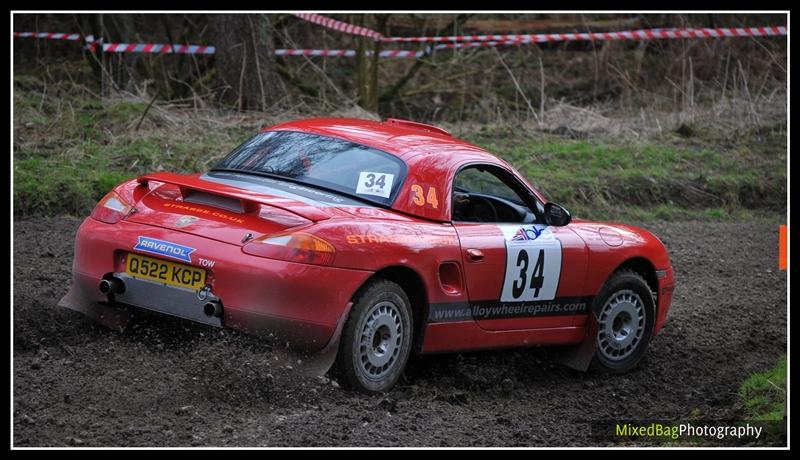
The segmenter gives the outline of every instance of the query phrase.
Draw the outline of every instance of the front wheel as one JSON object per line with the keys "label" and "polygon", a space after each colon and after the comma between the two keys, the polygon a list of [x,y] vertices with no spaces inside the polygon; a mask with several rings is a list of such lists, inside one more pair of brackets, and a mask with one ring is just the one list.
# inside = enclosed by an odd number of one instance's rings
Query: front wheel
{"label": "front wheel", "polygon": [[335,367],[342,383],[347,387],[367,393],[380,393],[390,390],[402,374],[410,353],[413,327],[409,300],[406,294],[400,286],[391,281],[379,279],[370,282],[362,288],[353,300],[354,304],[344,328]]}
{"label": "front wheel", "polygon": [[623,373],[634,367],[642,358],[652,336],[655,312],[655,303],[649,287],[644,279],[638,273],[626,270],[614,274],[604,287],[593,304],[593,311],[597,318],[598,331],[592,366],[598,370],[616,373]]}

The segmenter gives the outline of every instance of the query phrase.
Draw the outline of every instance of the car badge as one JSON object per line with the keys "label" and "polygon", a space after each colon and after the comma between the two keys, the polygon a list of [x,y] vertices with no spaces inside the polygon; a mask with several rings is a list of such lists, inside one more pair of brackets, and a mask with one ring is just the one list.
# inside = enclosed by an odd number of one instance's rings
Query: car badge
{"label": "car badge", "polygon": [[180,228],[185,227],[199,220],[199,218],[193,216],[185,215],[176,220],[175,225]]}

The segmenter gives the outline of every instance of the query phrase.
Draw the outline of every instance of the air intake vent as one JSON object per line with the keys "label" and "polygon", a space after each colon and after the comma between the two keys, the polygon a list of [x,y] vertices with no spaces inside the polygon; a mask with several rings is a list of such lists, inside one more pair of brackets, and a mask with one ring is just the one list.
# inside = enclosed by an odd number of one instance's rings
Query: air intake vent
{"label": "air intake vent", "polygon": [[245,209],[242,201],[238,199],[223,196],[194,190],[188,190],[184,197],[184,201],[190,203],[206,205],[219,208],[238,213],[245,213]]}

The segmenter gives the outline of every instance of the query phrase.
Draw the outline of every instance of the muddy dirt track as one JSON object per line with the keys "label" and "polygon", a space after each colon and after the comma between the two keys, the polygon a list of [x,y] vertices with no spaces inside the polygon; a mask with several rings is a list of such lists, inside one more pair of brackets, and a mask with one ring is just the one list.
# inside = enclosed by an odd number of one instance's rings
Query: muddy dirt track
{"label": "muddy dirt track", "polygon": [[636,370],[622,377],[572,371],[555,362],[552,349],[502,351],[414,358],[399,385],[387,396],[371,396],[345,391],[326,378],[301,376],[296,367],[267,342],[238,333],[203,327],[163,318],[146,318],[122,334],[107,330],[71,311],[55,306],[69,285],[73,238],[80,220],[73,218],[39,218],[14,222],[14,446],[212,446],[529,446],[594,445],[587,420],[622,419],[686,419],[690,413],[717,419],[742,416],[737,396],[738,384],[751,372],[771,367],[786,349],[786,274],[777,270],[777,225],[760,223],[677,223],[646,226],[662,238],[671,253],[678,283],[669,320]]}

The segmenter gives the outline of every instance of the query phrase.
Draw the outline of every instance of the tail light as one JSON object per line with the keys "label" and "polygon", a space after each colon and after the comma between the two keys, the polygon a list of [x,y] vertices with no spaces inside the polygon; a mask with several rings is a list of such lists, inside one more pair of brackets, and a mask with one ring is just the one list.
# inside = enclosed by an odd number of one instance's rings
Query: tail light
{"label": "tail light", "polygon": [[322,239],[311,234],[299,232],[279,235],[268,235],[254,240],[243,247],[244,252],[252,255],[294,262],[318,265],[331,265],[335,255],[335,249],[333,245]]}
{"label": "tail light", "polygon": [[106,223],[113,224],[118,222],[133,210],[133,206],[129,204],[124,200],[115,192],[111,191],[99,202],[92,212],[91,217],[95,219]]}

